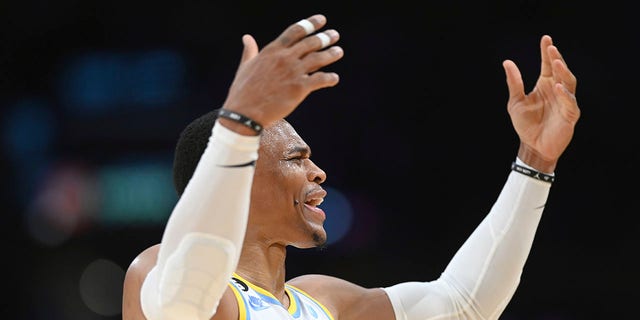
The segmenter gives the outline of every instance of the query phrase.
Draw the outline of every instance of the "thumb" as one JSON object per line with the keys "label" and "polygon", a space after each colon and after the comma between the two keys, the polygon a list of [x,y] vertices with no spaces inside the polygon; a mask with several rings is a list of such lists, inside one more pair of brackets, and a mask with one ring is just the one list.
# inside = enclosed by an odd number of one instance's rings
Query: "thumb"
{"label": "thumb", "polygon": [[242,41],[244,46],[241,59],[241,64],[242,64],[256,56],[258,53],[258,48],[257,44],[255,40],[251,35],[246,34],[242,37]]}
{"label": "thumb", "polygon": [[521,99],[525,96],[524,89],[524,85],[523,80],[521,74],[519,70],[513,61],[509,60],[505,60],[503,63],[503,67],[505,72],[507,85],[508,86],[509,96],[510,99]]}

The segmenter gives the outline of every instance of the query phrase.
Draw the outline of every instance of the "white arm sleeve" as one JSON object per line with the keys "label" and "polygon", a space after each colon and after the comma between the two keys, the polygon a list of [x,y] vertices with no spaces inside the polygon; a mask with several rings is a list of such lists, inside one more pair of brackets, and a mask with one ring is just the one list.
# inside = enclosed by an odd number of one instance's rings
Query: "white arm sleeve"
{"label": "white arm sleeve", "polygon": [[458,319],[498,319],[512,297],[519,283],[521,274],[532,244],[550,189],[551,184],[512,171],[509,176],[497,200],[488,214],[461,247],[450,262],[439,279],[429,282],[407,282],[384,288],[390,298],[397,320]]}
{"label": "white arm sleeve", "polygon": [[251,187],[255,168],[254,163],[258,156],[259,136],[242,136],[216,123],[213,128],[208,144],[192,177],[175,207],[168,221],[163,235],[157,263],[146,278],[141,289],[141,302],[143,311],[148,320],[191,319],[209,319],[215,313],[218,303],[237,264],[245,233],[248,216]]}

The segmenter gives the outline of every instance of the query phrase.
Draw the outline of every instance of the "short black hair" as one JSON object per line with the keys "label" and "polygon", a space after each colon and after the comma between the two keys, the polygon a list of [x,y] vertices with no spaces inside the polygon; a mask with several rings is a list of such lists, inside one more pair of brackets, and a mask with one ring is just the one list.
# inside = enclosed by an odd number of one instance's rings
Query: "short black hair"
{"label": "short black hair", "polygon": [[200,116],[187,125],[180,135],[177,142],[174,155],[173,170],[173,177],[174,187],[179,196],[183,193],[197,166],[207,146],[209,138],[211,135],[213,126],[217,118],[218,108]]}

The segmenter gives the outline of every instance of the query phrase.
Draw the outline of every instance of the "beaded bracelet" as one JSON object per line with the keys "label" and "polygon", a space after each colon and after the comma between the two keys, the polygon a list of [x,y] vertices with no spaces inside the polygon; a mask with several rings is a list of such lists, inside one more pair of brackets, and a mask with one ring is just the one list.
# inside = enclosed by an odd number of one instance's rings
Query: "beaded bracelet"
{"label": "beaded bracelet", "polygon": [[553,183],[555,180],[555,176],[546,174],[520,165],[515,162],[513,162],[511,166],[512,170],[517,172],[539,180],[544,182]]}
{"label": "beaded bracelet", "polygon": [[263,126],[251,119],[241,114],[226,109],[220,108],[217,115],[220,117],[226,118],[242,124],[254,130],[257,134],[261,134],[262,130],[263,130]]}

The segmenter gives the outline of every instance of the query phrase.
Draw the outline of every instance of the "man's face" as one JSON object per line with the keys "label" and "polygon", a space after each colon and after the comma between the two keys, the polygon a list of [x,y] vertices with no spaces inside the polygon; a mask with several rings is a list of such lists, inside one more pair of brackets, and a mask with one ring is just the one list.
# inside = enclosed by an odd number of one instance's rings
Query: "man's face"
{"label": "man's face", "polygon": [[282,121],[263,131],[252,189],[249,223],[247,237],[255,237],[257,241],[287,245],[291,245],[301,248],[321,246],[325,244],[327,236],[323,226],[325,214],[318,206],[323,200],[327,192],[319,185],[326,180],[326,174],[310,160],[311,152],[309,147],[289,123]]}

